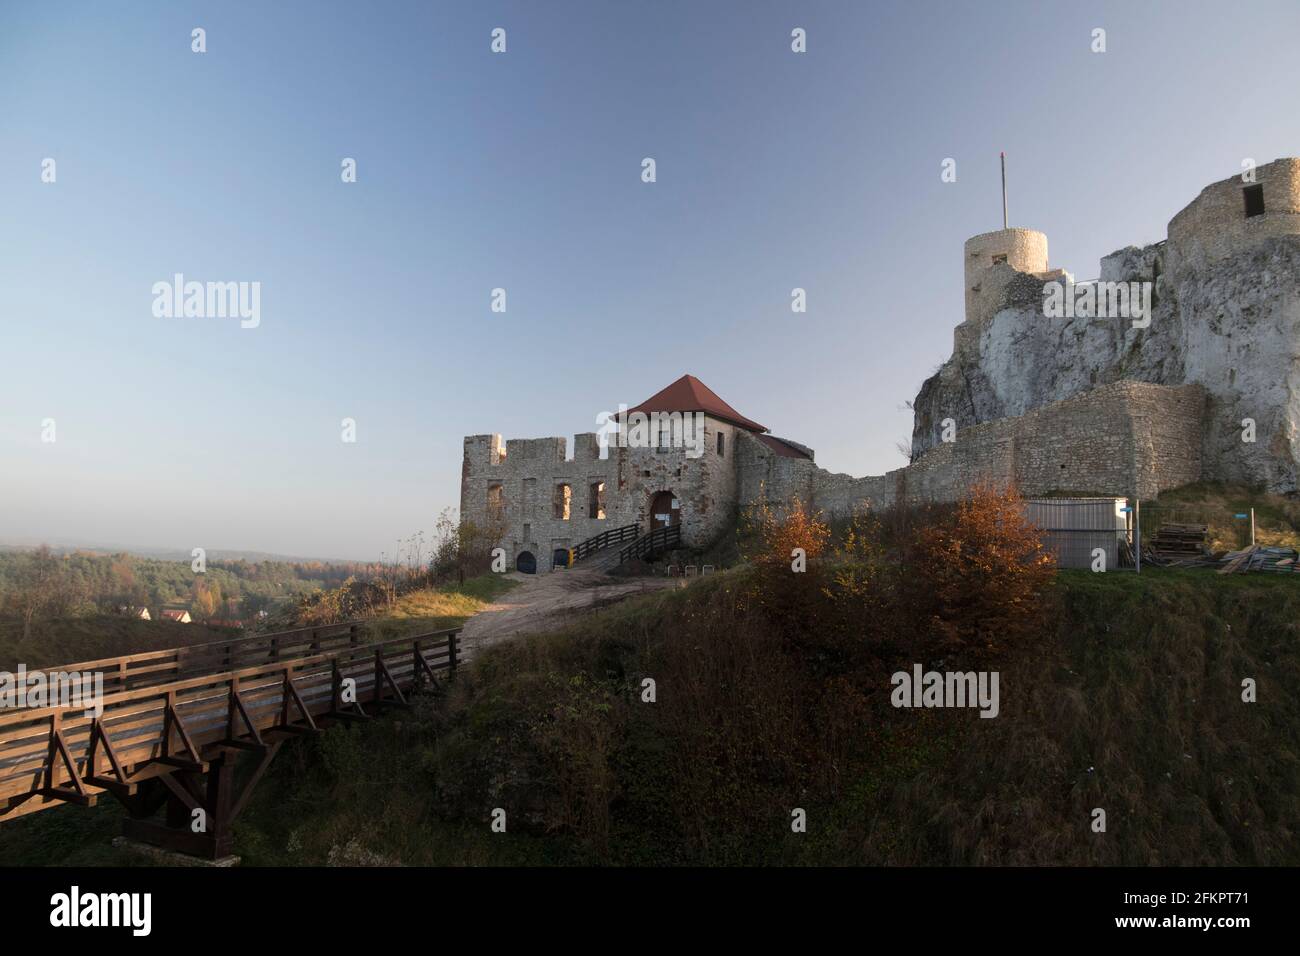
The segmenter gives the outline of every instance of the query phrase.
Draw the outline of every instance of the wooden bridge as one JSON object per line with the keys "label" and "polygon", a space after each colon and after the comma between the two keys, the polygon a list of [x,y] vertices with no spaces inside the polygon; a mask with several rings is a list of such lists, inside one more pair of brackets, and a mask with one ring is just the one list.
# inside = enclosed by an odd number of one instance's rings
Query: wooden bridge
{"label": "wooden bridge", "polygon": [[[681,526],[677,525],[661,527],[647,533],[640,525],[635,523],[607,530],[582,542],[572,550],[573,559],[578,562],[596,555],[606,555],[605,563],[622,563],[635,559],[647,560],[661,553],[681,546]],[[631,541],[616,552],[605,550]]]}
{"label": "wooden bridge", "polygon": [[661,553],[681,546],[681,525],[670,525],[657,528],[647,534],[641,535],[630,544],[620,550],[618,558],[619,563],[635,559],[647,560]]}
{"label": "wooden bridge", "polygon": [[[84,702],[0,711],[0,822],[64,803],[92,806],[106,792],[126,807],[125,835],[166,848],[215,860],[232,852],[232,825],[284,740],[294,736],[318,733],[335,721],[366,720],[382,707],[406,705],[410,694],[435,679],[441,670],[452,676],[460,659],[456,629],[367,642],[358,624],[253,635],[227,641],[45,669],[44,674],[103,674],[102,712],[95,716]],[[236,766],[242,754],[250,755],[251,765],[236,786]],[[153,819],[165,806],[165,820]]]}

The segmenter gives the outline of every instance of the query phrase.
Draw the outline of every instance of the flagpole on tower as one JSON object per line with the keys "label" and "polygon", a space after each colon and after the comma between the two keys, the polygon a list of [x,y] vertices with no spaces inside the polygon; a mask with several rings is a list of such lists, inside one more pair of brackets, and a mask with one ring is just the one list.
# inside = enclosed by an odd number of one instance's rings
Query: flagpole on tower
{"label": "flagpole on tower", "polygon": [[1005,153],[1003,150],[1000,154],[1001,163],[1002,183],[1003,213],[1003,226],[1004,230],[1008,228],[1007,193],[1006,184]]}

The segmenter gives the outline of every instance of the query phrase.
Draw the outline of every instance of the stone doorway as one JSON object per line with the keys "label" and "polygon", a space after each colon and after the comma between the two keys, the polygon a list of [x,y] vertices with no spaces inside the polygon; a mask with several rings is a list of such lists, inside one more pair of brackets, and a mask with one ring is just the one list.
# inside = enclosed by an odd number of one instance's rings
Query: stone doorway
{"label": "stone doorway", "polygon": [[658,492],[652,499],[649,508],[650,527],[651,531],[661,528],[680,524],[680,501],[672,490]]}

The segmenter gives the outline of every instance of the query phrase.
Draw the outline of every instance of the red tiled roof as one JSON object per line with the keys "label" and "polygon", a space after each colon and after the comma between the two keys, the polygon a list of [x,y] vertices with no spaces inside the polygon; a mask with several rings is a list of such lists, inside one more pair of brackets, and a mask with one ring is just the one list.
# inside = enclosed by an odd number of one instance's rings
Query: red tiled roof
{"label": "red tiled roof", "polygon": [[755,436],[780,457],[798,458],[812,460],[812,455],[805,449],[792,443],[774,436],[765,434]]}
{"label": "red tiled roof", "polygon": [[743,416],[694,376],[687,374],[627,412],[692,412],[701,411],[712,417],[754,432],[766,432],[768,428]]}

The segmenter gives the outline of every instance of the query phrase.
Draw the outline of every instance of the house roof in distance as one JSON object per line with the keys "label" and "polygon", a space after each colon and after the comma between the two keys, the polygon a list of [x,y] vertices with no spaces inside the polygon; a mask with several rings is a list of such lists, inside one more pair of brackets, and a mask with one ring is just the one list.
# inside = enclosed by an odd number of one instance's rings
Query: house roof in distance
{"label": "house roof in distance", "polygon": [[768,431],[767,427],[743,416],[696,377],[686,374],[639,405],[628,410],[628,414],[635,412],[647,413],[656,412],[703,412],[712,417],[757,433]]}

